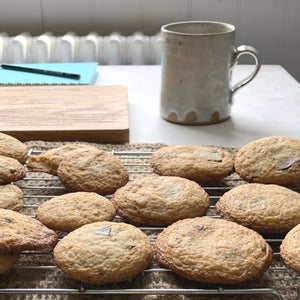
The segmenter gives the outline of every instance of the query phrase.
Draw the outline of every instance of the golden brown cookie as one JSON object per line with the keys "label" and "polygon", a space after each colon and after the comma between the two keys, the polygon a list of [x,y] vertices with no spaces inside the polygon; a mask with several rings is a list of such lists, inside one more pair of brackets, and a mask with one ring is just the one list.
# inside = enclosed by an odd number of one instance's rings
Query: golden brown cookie
{"label": "golden brown cookie", "polygon": [[160,264],[180,275],[189,279],[203,282],[214,283],[234,284],[249,280],[263,273],[270,266],[272,259],[272,252],[271,248],[262,237],[256,232],[252,230],[235,223],[220,219],[215,219],[207,217],[181,220],[171,225],[158,235],[154,249],[156,257]]}
{"label": "golden brown cookie", "polygon": [[18,253],[24,250],[40,250],[45,249],[55,244],[57,240],[57,236],[55,232],[49,229],[37,220],[33,219],[28,216],[21,214],[17,212],[6,209],[0,209],[0,254],[5,254]]}
{"label": "golden brown cookie", "polygon": [[20,255],[19,254],[1,255],[0,253],[0,274],[2,274],[9,270],[15,264],[19,258]]}
{"label": "golden brown cookie", "polygon": [[63,272],[76,279],[93,284],[104,284],[128,280],[141,272],[148,266],[152,259],[153,255],[152,247],[149,239],[142,231],[131,225],[123,223],[105,222],[98,222],[85,225],[73,231],[61,240],[54,249],[54,258],[57,265]]}
{"label": "golden brown cookie", "polygon": [[121,216],[132,222],[157,226],[168,225],[180,219],[191,217],[201,216],[205,214],[208,209],[210,204],[209,195],[195,182],[184,178],[167,176],[152,176],[139,179],[128,183],[123,187],[117,190],[112,199],[113,202],[120,216]]}
{"label": "golden brown cookie", "polygon": [[233,172],[233,156],[228,152],[218,148],[192,145],[177,145],[175,146],[170,146],[162,148],[153,153],[150,159],[150,163],[155,173],[166,176],[177,176],[182,177],[196,181],[205,183],[218,181],[229,175]]}
{"label": "golden brown cookie", "polygon": [[280,252],[281,256],[286,264],[287,265],[291,268],[300,273],[300,224],[299,224],[290,231],[288,233],[285,237],[280,247]]}
{"label": "golden brown cookie", "polygon": [[260,232],[286,232],[295,226],[300,223],[300,194],[285,187],[271,184],[270,185],[260,184],[245,184],[234,188],[224,194],[216,204],[216,208],[220,215],[227,220],[234,221],[242,225]]}
{"label": "golden brown cookie", "polygon": [[287,186],[292,186],[300,183],[300,140],[293,138],[277,136],[272,136],[256,140],[242,147],[237,153],[235,157],[235,170],[242,178],[249,182],[258,183],[270,183]]}
{"label": "golden brown cookie", "polygon": [[3,133],[0,133],[0,155],[9,157],[13,158],[17,160],[22,164],[24,164],[28,156],[28,150],[25,144],[13,137]]}
{"label": "golden brown cookie", "polygon": [[23,193],[21,189],[15,185],[11,184],[6,184],[8,185],[0,185],[0,208],[8,209],[18,211],[22,209],[24,204],[24,198]]}
{"label": "golden brown cookie", "polygon": [[37,210],[36,218],[49,228],[64,231],[72,231],[86,224],[102,221],[110,221],[114,218],[116,213],[113,204],[106,198],[95,193],[89,192],[76,192],[55,197],[41,204]]}
{"label": "golden brown cookie", "polygon": [[59,178],[65,187],[71,191],[80,191],[95,192],[104,195],[113,193],[120,187],[126,184],[129,178],[128,173],[119,159],[110,153],[100,150],[82,150],[66,157],[59,166],[57,173]]}
{"label": "golden brown cookie", "polygon": [[53,175],[57,175],[57,170],[59,166],[63,159],[69,155],[79,151],[87,149],[95,150],[98,148],[83,144],[68,144],[63,146],[45,151],[39,155],[30,157],[28,161],[27,166],[30,170],[37,172],[43,172],[48,173]]}
{"label": "golden brown cookie", "polygon": [[5,184],[17,181],[25,177],[26,175],[25,167],[18,161],[16,159],[7,157],[8,156],[0,156],[0,184]]}

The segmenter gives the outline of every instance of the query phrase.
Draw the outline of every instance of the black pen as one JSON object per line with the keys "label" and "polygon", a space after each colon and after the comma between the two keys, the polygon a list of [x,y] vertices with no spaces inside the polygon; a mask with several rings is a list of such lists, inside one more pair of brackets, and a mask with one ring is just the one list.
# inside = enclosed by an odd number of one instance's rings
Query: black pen
{"label": "black pen", "polygon": [[11,70],[24,72],[31,73],[35,73],[39,74],[46,75],[61,77],[75,79],[80,79],[80,74],[69,73],[57,71],[40,69],[36,68],[27,67],[12,65],[5,64],[1,64],[1,68]]}

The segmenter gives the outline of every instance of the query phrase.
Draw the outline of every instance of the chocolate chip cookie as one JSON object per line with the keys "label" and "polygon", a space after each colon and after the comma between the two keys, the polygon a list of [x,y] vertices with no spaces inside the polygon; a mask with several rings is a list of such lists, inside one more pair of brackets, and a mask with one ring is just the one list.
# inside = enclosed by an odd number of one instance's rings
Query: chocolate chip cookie
{"label": "chocolate chip cookie", "polygon": [[45,151],[39,155],[30,157],[26,166],[31,170],[35,172],[43,172],[48,173],[53,175],[57,175],[57,170],[59,166],[63,159],[69,155],[79,151],[87,149],[95,150],[98,148],[83,144],[68,144],[63,146]]}
{"label": "chocolate chip cookie", "polygon": [[300,273],[300,224],[299,224],[290,231],[288,233],[285,237],[280,247],[280,252],[281,256],[286,264],[287,265],[296,271]]}
{"label": "chocolate chip cookie", "polygon": [[242,147],[236,154],[234,163],[236,172],[244,179],[249,182],[258,183],[270,183],[287,186],[292,186],[300,183],[300,140],[294,138],[278,136],[271,136],[254,141]]}
{"label": "chocolate chip cookie", "polygon": [[13,158],[17,160],[23,165],[28,157],[28,150],[25,144],[13,137],[3,133],[0,133],[0,155],[9,157]]}
{"label": "chocolate chip cookie", "polygon": [[37,210],[36,218],[49,228],[64,231],[72,231],[86,224],[102,221],[111,221],[115,216],[115,210],[111,201],[104,197],[92,192],[76,192],[55,197],[41,204]]}
{"label": "chocolate chip cookie", "polygon": [[201,216],[205,214],[210,204],[209,195],[195,182],[184,178],[167,176],[150,176],[133,181],[128,183],[123,187],[117,190],[112,199],[113,202],[120,216],[121,216],[132,222],[157,226],[168,225],[180,219],[191,217]]}
{"label": "chocolate chip cookie", "polygon": [[21,214],[17,212],[6,209],[0,209],[0,254],[4,254],[19,253],[24,250],[40,250],[45,249],[55,244],[57,240],[57,236],[55,232],[49,229],[37,220],[33,219],[28,216]]}
{"label": "chocolate chip cookie", "polygon": [[2,274],[9,270],[15,264],[19,258],[20,254],[0,255],[0,274]]}
{"label": "chocolate chip cookie", "polygon": [[160,175],[171,176],[177,176],[182,177],[196,181],[205,183],[218,181],[229,175],[233,172],[233,156],[228,152],[219,148],[191,145],[177,145],[173,146],[168,146],[160,149],[153,153],[150,159],[150,163],[154,172]]}
{"label": "chocolate chip cookie", "polygon": [[15,185],[11,184],[6,184],[8,185],[0,185],[0,208],[8,209],[18,211],[22,209],[24,204],[24,198],[23,193],[21,189]]}
{"label": "chocolate chip cookie", "polygon": [[180,275],[189,279],[204,282],[213,283],[234,284],[249,280],[263,273],[270,266],[272,259],[272,252],[271,248],[262,237],[256,232],[233,222],[205,217],[181,220],[171,225],[158,235],[154,249],[156,257],[160,264]]}
{"label": "chocolate chip cookie", "polygon": [[0,156],[0,184],[5,184],[17,181],[25,177],[26,175],[25,167],[17,160],[13,158],[10,158],[6,156]]}
{"label": "chocolate chip cookie", "polygon": [[54,249],[54,256],[55,262],[61,270],[70,276],[78,280],[93,284],[106,284],[128,280],[141,272],[148,266],[152,259],[153,255],[152,247],[149,239],[142,231],[131,225],[123,223],[105,222],[97,222],[91,224],[85,225],[71,232],[58,243]]}
{"label": "chocolate chip cookie", "polygon": [[256,184],[245,184],[234,188],[224,194],[216,204],[216,208],[220,215],[227,220],[234,221],[249,228],[251,228],[259,232],[287,232],[295,226],[300,223],[300,194],[285,187],[276,185]]}
{"label": "chocolate chip cookie", "polygon": [[119,188],[128,182],[129,176],[121,161],[113,155],[107,152],[100,150],[83,150],[74,153],[66,157],[59,166],[57,173],[59,178],[65,187],[71,191],[80,191],[95,192],[104,195],[114,193]]}

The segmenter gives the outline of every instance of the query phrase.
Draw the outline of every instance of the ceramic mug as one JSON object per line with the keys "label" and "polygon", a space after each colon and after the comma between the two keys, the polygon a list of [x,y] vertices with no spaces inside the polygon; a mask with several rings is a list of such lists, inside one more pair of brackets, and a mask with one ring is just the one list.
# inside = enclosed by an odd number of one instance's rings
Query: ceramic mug
{"label": "ceramic mug", "polygon": [[[196,125],[201,124],[211,124],[221,122],[229,118],[232,104],[232,96],[237,90],[251,81],[256,75],[260,68],[260,60],[256,49],[250,46],[242,45],[235,48],[235,28],[233,25],[219,22],[199,21],[188,21],[184,22],[173,23],[162,26],[161,30],[162,44],[162,70],[161,93],[160,111],[161,117],[171,122],[182,124]],[[237,64],[239,57],[244,54],[248,54],[254,57],[255,61],[255,69],[248,77],[231,87],[231,80],[233,67]]]}

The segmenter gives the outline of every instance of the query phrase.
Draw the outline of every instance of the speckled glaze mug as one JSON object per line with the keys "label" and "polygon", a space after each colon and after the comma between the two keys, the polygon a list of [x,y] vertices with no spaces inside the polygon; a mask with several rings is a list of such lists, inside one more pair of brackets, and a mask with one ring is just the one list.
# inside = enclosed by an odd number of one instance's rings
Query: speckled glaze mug
{"label": "speckled glaze mug", "polygon": [[[162,42],[162,71],[161,92],[160,113],[162,118],[174,123],[194,125],[211,124],[221,122],[229,118],[232,104],[232,96],[237,90],[251,81],[256,75],[260,68],[260,60],[256,49],[250,46],[242,45],[235,48],[235,28],[233,25],[219,22],[199,21],[188,21],[184,22],[173,23],[162,26],[161,30]],[[255,61],[255,69],[248,77],[231,87],[231,80],[233,67],[237,64],[239,57],[244,54],[248,54],[254,57]]]}

